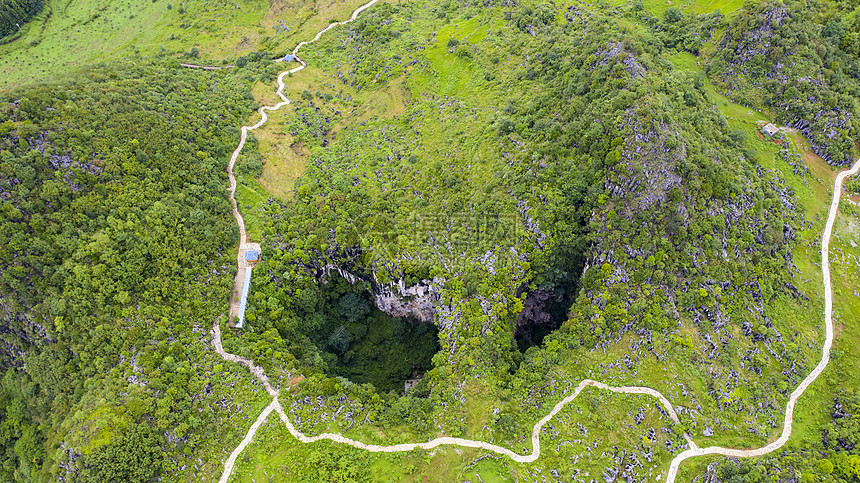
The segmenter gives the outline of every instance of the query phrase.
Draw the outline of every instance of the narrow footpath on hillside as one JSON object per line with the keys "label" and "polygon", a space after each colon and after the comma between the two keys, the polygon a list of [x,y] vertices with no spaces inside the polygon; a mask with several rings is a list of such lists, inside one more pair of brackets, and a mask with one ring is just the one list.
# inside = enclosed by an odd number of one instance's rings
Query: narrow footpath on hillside
{"label": "narrow footpath on hillside", "polygon": [[206,70],[210,71],[217,70],[226,69],[235,67],[234,65],[212,66],[193,64],[184,63],[180,63],[179,66],[187,68],[194,68]]}
{"label": "narrow footpath on hillside", "polygon": [[858,159],[849,170],[839,172],[835,179],[832,198],[826,223],[821,240],[821,263],[825,301],[824,315],[825,325],[825,339],[822,349],[822,358],[818,364],[791,394],[786,407],[782,433],[779,438],[764,447],[752,449],[736,449],[721,447],[691,448],[680,453],[672,460],[667,477],[667,482],[674,482],[681,463],[688,458],[705,455],[722,455],[736,457],[749,457],[760,456],[776,450],[783,446],[791,436],[794,412],[798,400],[810,385],[814,382],[827,366],[830,360],[830,353],[834,336],[834,331],[832,319],[832,293],[831,276],[829,262],[829,245],[842,194],[842,186],[845,179],[856,174],[860,171],[860,159]]}
{"label": "narrow footpath on hillside", "polygon": [[[541,451],[539,435],[542,427],[587,387],[619,393],[644,395],[656,398],[676,423],[680,420],[671,403],[663,394],[651,388],[634,386],[615,387],[593,380],[582,380],[569,395],[557,403],[550,412],[534,425],[531,436],[533,450],[530,454],[520,455],[506,448],[486,442],[452,437],[440,437],[424,443],[410,443],[391,445],[366,444],[331,432],[309,437],[296,429],[279,402],[280,391],[271,385],[263,369],[247,359],[225,352],[221,343],[220,318],[213,323],[212,340],[216,352],[225,360],[245,365],[262,384],[273,399],[260,414],[243,439],[226,460],[220,482],[225,483],[229,480],[237,458],[248,444],[252,442],[257,430],[268,418],[272,411],[276,412],[291,434],[302,443],[329,440],[373,452],[395,452],[434,448],[438,446],[449,445],[482,449],[500,454],[520,463],[533,462],[539,458]],[[833,340],[832,297],[828,250],[841,196],[843,180],[860,172],[860,158],[850,169],[839,173],[835,181],[832,201],[822,237],[821,255],[825,301],[824,315],[826,332],[821,361],[791,394],[786,408],[783,431],[778,439],[764,447],[755,449],[736,449],[717,447],[699,448],[688,434],[684,436],[690,448],[674,456],[666,478],[667,483],[673,483],[681,463],[691,457],[713,454],[741,457],[760,456],[782,447],[790,437],[795,406],[801,395],[826,367],[830,359],[829,355]],[[230,183],[229,196],[240,233],[240,243],[236,266],[241,267],[245,249],[259,249],[259,245],[248,242],[245,225],[235,199],[236,181],[233,171],[237,159],[245,144],[248,132],[259,128],[268,121],[267,111],[275,111],[291,102],[284,94],[284,77],[301,70],[307,65],[297,55],[300,48],[316,41],[328,30],[355,20],[359,14],[380,0],[372,0],[355,10],[348,21],[330,23],[310,41],[302,42],[291,52],[300,66],[279,73],[277,94],[283,101],[273,106],[265,106],[258,109],[262,120],[251,126],[242,126],[239,144],[231,157],[227,170]]]}

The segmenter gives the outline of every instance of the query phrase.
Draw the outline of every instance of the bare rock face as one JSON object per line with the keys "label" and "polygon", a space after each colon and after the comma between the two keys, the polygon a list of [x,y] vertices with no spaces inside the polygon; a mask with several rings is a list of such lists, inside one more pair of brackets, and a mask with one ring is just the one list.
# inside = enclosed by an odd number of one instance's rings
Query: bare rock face
{"label": "bare rock face", "polygon": [[376,306],[382,311],[394,317],[409,317],[430,323],[434,322],[434,316],[439,299],[440,288],[442,281],[438,276],[431,280],[423,280],[418,284],[406,287],[403,278],[394,283],[382,285],[374,285],[373,293]]}
{"label": "bare rock face", "polygon": [[647,71],[638,61],[633,54],[625,50],[623,44],[616,42],[608,42],[605,50],[598,51],[598,61],[597,65],[602,65],[607,63],[611,60],[620,58],[621,63],[633,79],[644,77]]}
{"label": "bare rock face", "polygon": [[0,299],[0,352],[5,353],[6,359],[16,366],[23,366],[27,347],[38,342],[56,343],[46,329],[50,325],[43,315],[37,315],[13,308],[16,304],[4,297]]}
{"label": "bare rock face", "polygon": [[639,209],[646,209],[657,203],[666,201],[670,189],[681,184],[681,177],[675,172],[675,166],[678,160],[686,157],[686,146],[677,142],[678,133],[664,123],[644,127],[631,108],[622,128],[629,127],[631,133],[626,139],[620,162],[608,174],[605,186],[608,193],[616,197],[631,194],[634,199],[634,205]]}
{"label": "bare rock face", "polygon": [[441,287],[444,282],[442,278],[436,277],[432,280],[423,280],[417,284],[407,287],[403,278],[391,283],[380,283],[374,275],[372,280],[368,280],[336,265],[330,264],[324,267],[323,271],[325,276],[330,276],[333,271],[353,285],[362,281],[369,282],[374,302],[378,309],[393,317],[412,318],[425,322],[433,323],[440,296]]}
{"label": "bare rock face", "polygon": [[[734,53],[735,63],[742,70],[748,62],[752,62],[756,56],[769,54],[771,49],[771,41],[776,31],[787,21],[790,16],[787,7],[783,5],[773,5],[771,8],[767,9],[762,18],[759,26],[746,32],[743,38],[734,45]],[[733,39],[724,39],[723,42],[727,45],[731,43]]]}
{"label": "bare rock face", "polygon": [[[826,109],[821,106],[815,106],[820,108],[805,119],[798,116],[794,117],[789,123],[791,127],[795,128],[809,140],[813,152],[826,161],[829,165],[840,166],[850,166],[852,158],[847,153],[841,158],[834,158],[827,150],[829,142],[840,139],[840,130],[850,130],[852,117],[851,113],[837,106],[833,108]],[[787,110],[791,107],[789,100],[784,100],[779,106]],[[819,131],[823,130],[823,134]]]}

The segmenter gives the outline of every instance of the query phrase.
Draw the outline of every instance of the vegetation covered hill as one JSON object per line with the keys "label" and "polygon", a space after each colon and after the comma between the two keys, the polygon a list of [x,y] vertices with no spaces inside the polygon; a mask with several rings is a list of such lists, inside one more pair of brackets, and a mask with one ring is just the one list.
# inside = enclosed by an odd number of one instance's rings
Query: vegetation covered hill
{"label": "vegetation covered hill", "polygon": [[[816,308],[792,278],[797,234],[811,226],[785,177],[793,171],[761,158],[758,138],[733,124],[714,106],[715,94],[705,76],[681,72],[664,56],[667,45],[698,53],[710,38],[709,29],[725,25],[720,15],[695,16],[672,9],[659,18],[637,6],[611,16],[574,6],[560,10],[549,5],[515,9],[467,6],[453,14],[444,6],[422,4],[376,9],[318,46],[306,59],[318,67],[315,91],[293,92],[300,100],[280,131],[312,150],[292,200],[268,204],[270,248],[265,257],[270,279],[256,282],[252,312],[258,326],[276,328],[295,354],[307,354],[304,362],[326,373],[326,343],[311,345],[342,326],[336,318],[319,320],[334,278],[360,279],[354,287],[382,296],[391,284],[427,288],[439,305],[441,353],[430,376],[448,409],[470,383],[461,373],[479,376],[470,404],[502,408],[491,424],[470,433],[467,415],[440,408],[433,424],[454,423],[462,434],[516,443],[541,413],[522,411],[538,387],[556,384],[553,361],[568,360],[568,374],[587,374],[595,345],[615,355],[603,364],[623,369],[622,381],[638,381],[638,372],[672,371],[681,381],[648,383],[672,394],[693,410],[684,426],[700,440],[745,446],[762,445],[776,430],[787,395],[817,360]],[[353,121],[353,133],[345,128],[362,92],[402,83],[412,95],[402,114]],[[528,325],[565,326],[545,341],[547,352],[519,352],[511,337],[525,350],[547,332]],[[606,462],[594,457],[585,467],[606,468]],[[808,314],[799,320],[783,317],[785,313]],[[498,229],[513,218],[513,230]],[[338,383],[347,396],[351,385]],[[340,428],[359,426],[345,420]]]}
{"label": "vegetation covered hill", "polygon": [[[223,187],[227,151],[238,140],[237,128],[253,105],[244,80],[181,69],[171,62],[100,66],[69,82],[28,90],[4,101],[0,125],[0,196],[2,200],[2,296],[4,385],[3,481],[55,478],[77,467],[81,478],[107,482],[104,465],[121,446],[130,451],[154,451],[138,474],[148,477],[162,470],[163,446],[172,443],[168,458],[185,458],[184,453],[198,453],[213,442],[205,432],[224,433],[214,424],[229,415],[228,407],[218,408],[217,398],[242,398],[228,389],[232,377],[248,382],[245,375],[210,378],[216,361],[209,352],[206,328],[223,308],[204,301],[228,297],[237,231]],[[248,396],[239,406],[256,402]],[[124,437],[148,443],[126,443]]]}
{"label": "vegetation covered hill", "polygon": [[[288,416],[304,433],[340,432],[367,443],[390,444],[450,435],[491,442],[528,454],[531,426],[583,378],[656,388],[671,400],[682,420],[676,425],[652,399],[586,391],[543,429],[541,459],[520,465],[474,449],[377,455],[323,442],[300,446],[273,417],[239,459],[235,478],[295,481],[437,480],[484,478],[656,480],[691,436],[700,446],[760,447],[778,435],[788,394],[820,359],[821,275],[817,253],[831,171],[814,153],[835,165],[856,158],[859,65],[851,31],[858,7],[847,2],[751,2],[728,17],[695,4],[667,8],[640,1],[624,4],[468,1],[381,3],[300,52],[308,68],[284,80],[291,103],[250,141],[236,166],[238,203],[264,256],[255,271],[244,330],[223,329],[225,349],[260,364],[277,387]],[[7,82],[0,107],[0,333],[3,339],[0,418],[3,480],[128,481],[214,479],[268,397],[240,366],[222,362],[212,350],[207,330],[227,308],[238,238],[227,195],[225,165],[247,120],[284,65],[271,62],[332,17],[344,19],[355,5],[258,5],[243,17],[247,4],[165,3],[108,5],[80,27],[68,7],[35,29],[0,49],[0,64],[22,66]],[[842,212],[834,245],[837,321],[842,324],[833,367],[809,399],[788,455],[747,462],[694,460],[683,475],[742,481],[763,479],[856,480],[856,333],[857,207]],[[155,7],[167,17],[151,16],[158,28],[79,60],[130,58],[85,67],[55,82],[15,56],[43,56],[64,31],[116,40],[123,21]],[[766,140],[755,123],[764,119],[797,128],[812,145],[790,130]],[[180,68],[177,60],[194,58],[233,67],[209,72]],[[246,28],[260,22],[278,35]],[[46,85],[24,85],[29,74]]]}

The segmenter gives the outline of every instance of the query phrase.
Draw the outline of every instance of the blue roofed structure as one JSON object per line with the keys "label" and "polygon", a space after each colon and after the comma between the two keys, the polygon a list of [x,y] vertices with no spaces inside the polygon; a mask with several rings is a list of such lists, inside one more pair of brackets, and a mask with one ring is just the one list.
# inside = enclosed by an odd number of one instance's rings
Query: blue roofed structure
{"label": "blue roofed structure", "polygon": [[288,54],[284,56],[283,61],[288,62],[289,62],[293,61],[295,57],[291,54]]}
{"label": "blue roofed structure", "polygon": [[260,259],[260,255],[261,255],[260,251],[254,250],[246,250],[245,253],[245,260],[248,261],[259,261]]}

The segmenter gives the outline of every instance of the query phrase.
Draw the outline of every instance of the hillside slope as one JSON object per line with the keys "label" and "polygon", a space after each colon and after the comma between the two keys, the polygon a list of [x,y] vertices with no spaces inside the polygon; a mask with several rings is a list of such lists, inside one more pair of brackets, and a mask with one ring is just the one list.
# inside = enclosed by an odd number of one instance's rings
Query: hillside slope
{"label": "hillside slope", "polygon": [[[759,448],[778,436],[788,395],[819,361],[823,334],[819,245],[834,169],[857,157],[858,61],[852,29],[858,17],[852,2],[748,3],[727,17],[696,4],[674,6],[485,1],[380,3],[299,51],[306,68],[283,78],[289,103],[251,136],[235,167],[238,206],[263,254],[253,274],[244,329],[231,329],[223,318],[230,296],[238,233],[230,212],[225,168],[242,126],[257,123],[256,106],[272,99],[276,73],[297,65],[271,61],[355,7],[351,4],[162,4],[109,2],[88,22],[69,15],[35,20],[21,39],[0,47],[0,69],[7,67],[0,107],[0,360],[1,479],[28,481],[183,481],[218,478],[226,458],[271,399],[243,366],[222,361],[212,347],[208,328],[218,323],[226,351],[251,360],[265,371],[291,421],[306,435],[334,432],[368,444],[389,445],[449,436],[489,442],[528,455],[532,426],[584,379],[653,388],[672,401],[679,423],[649,396],[585,390],[541,430],[542,456],[520,464],[472,447],[378,455],[331,443],[301,444],[272,416],[235,461],[235,480],[435,481],[513,479],[655,481],[688,443]],[[851,481],[854,476],[857,354],[858,207],[843,202],[832,243],[837,338],[831,366],[800,404],[790,455],[747,462],[693,460],[682,466],[682,478],[757,480],[760,476]],[[62,60],[80,70],[53,80],[47,59],[64,31],[96,50]],[[154,28],[123,44],[116,28],[151,9]],[[214,71],[181,68],[178,61],[232,66]],[[759,132],[764,120],[787,126],[771,139]]]}

